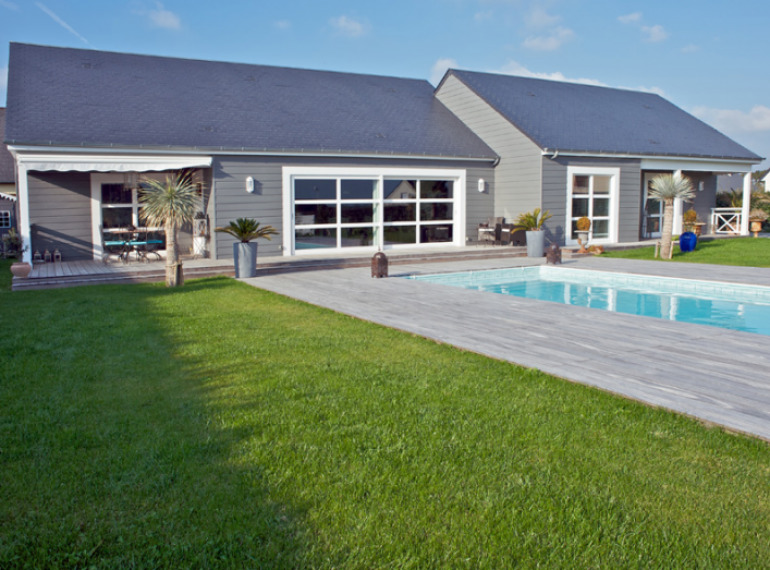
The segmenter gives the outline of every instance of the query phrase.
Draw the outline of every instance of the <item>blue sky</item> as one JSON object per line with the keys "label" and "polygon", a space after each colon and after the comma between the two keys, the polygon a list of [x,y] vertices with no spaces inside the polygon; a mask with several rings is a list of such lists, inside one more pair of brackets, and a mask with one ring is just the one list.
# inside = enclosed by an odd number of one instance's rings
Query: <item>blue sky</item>
{"label": "blue sky", "polygon": [[667,0],[392,0],[375,2],[335,0],[231,1],[167,0],[163,2],[140,0],[0,0],[0,106],[5,104],[8,46],[10,41],[126,52],[422,78],[436,82],[447,66],[654,91],[722,131],[760,155],[770,158],[770,76],[767,65],[768,25],[770,21],[770,3],[765,0]]}

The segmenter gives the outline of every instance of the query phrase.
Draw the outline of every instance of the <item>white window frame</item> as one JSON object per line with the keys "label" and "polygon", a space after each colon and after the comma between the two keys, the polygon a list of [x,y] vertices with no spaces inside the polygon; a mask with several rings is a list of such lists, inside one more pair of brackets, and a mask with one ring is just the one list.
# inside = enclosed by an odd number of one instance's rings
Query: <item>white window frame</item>
{"label": "white window frame", "polygon": [[[282,167],[282,188],[283,216],[282,249],[285,256],[328,253],[332,248],[301,250],[295,250],[295,223],[294,180],[300,178],[335,179],[376,179],[378,183],[378,196],[372,202],[374,206],[374,241],[372,246],[350,247],[340,248],[338,235],[338,244],[334,251],[363,252],[404,248],[431,248],[449,245],[460,246],[465,245],[465,215],[466,169],[346,167],[287,167]],[[419,240],[419,227],[423,225],[448,225],[448,221],[421,221],[419,209],[422,200],[396,198],[384,200],[384,182],[389,179],[416,180],[449,180],[453,182],[453,199],[433,199],[428,202],[444,202],[453,204],[451,221],[453,240],[449,242],[421,243],[389,245],[384,245],[384,205],[398,203],[414,203],[416,208],[416,220],[412,222],[400,222],[388,223],[388,226],[405,225],[415,225],[418,229],[417,239]],[[338,204],[347,202],[364,203],[368,200],[340,200],[338,183],[338,195],[336,199]],[[338,220],[337,227],[360,226],[363,224],[343,224]]]}
{"label": "white window frame", "polygon": [[11,229],[11,211],[2,210],[0,213],[0,229]]}
{"label": "white window frame", "polygon": [[[92,225],[93,259],[101,261],[103,257],[101,227],[103,223],[102,213],[103,207],[101,200],[102,192],[101,194],[102,184],[122,184],[125,180],[125,173],[91,173],[91,213]],[[119,205],[114,207],[127,208],[132,208],[132,223],[138,227],[141,225],[138,216],[139,203],[137,189],[132,189],[132,201],[131,205]],[[139,174],[139,178],[154,178],[160,180],[166,175],[162,173],[148,172]]]}
{"label": "white window frame", "polygon": [[[567,196],[565,228],[565,244],[570,246],[578,244],[577,237],[572,238],[572,209],[574,176],[610,176],[609,228],[607,238],[593,239],[591,232],[589,239],[589,244],[610,244],[618,242],[619,220],[619,193],[620,167],[614,167],[567,166]],[[591,182],[588,195],[589,205],[589,212],[591,214],[593,198],[593,183]]]}

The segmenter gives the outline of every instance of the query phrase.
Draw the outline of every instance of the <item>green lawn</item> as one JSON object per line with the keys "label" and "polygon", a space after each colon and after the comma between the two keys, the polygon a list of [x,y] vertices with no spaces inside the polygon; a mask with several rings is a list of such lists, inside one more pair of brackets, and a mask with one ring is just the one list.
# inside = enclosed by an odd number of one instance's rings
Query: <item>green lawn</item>
{"label": "green lawn", "polygon": [[[700,239],[695,250],[687,253],[682,253],[676,245],[671,261],[726,265],[760,267],[770,267],[770,239],[747,237],[745,238],[715,239],[707,241]],[[654,246],[627,250],[609,251],[601,255],[605,257],[654,260]]]}
{"label": "green lawn", "polygon": [[568,382],[266,293],[226,278],[192,280],[178,291],[151,284],[8,293],[7,263],[0,263],[1,354],[0,407],[0,567],[271,567],[304,568],[549,567],[758,568],[770,561],[770,448],[765,442],[704,427],[695,421]]}

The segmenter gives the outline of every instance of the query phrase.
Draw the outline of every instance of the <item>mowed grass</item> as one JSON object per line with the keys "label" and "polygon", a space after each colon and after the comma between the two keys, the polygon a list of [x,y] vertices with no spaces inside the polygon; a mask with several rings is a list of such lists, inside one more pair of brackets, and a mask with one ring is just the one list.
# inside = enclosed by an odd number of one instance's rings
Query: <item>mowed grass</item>
{"label": "mowed grass", "polygon": [[[770,267],[770,239],[762,238],[745,237],[739,238],[699,240],[696,248],[693,252],[682,253],[676,245],[671,261],[711,264],[756,267]],[[654,246],[624,250],[608,251],[601,255],[605,257],[652,260],[654,259]]]}
{"label": "mowed grass", "polygon": [[256,290],[227,278],[193,280],[177,291],[157,285],[106,286],[18,293],[0,292],[2,374],[0,389],[0,567],[247,567],[302,568],[551,567],[758,568],[770,561],[770,451],[766,442],[705,427],[693,420],[524,369]]}

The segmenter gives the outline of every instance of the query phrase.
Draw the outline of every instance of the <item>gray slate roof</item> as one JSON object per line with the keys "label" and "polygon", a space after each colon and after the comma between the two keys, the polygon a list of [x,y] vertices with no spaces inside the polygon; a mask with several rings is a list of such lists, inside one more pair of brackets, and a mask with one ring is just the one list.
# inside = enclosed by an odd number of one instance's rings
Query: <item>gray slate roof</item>
{"label": "gray slate roof", "polygon": [[762,158],[656,94],[571,83],[503,75],[455,70],[450,70],[447,75],[454,75],[543,149],[578,152],[664,156],[723,158],[758,161]]}
{"label": "gray slate roof", "polygon": [[8,118],[6,142],[20,144],[135,147],[160,147],[238,150],[464,157],[495,159],[495,153],[434,97],[431,84],[423,80],[160,57],[11,43],[8,86]]}
{"label": "gray slate roof", "polygon": [[[0,183],[15,183],[15,178],[14,159],[8,150],[6,145],[0,142]],[[2,136],[5,130],[6,116],[6,108],[0,108],[0,141],[2,141]]]}

